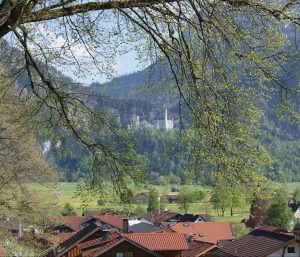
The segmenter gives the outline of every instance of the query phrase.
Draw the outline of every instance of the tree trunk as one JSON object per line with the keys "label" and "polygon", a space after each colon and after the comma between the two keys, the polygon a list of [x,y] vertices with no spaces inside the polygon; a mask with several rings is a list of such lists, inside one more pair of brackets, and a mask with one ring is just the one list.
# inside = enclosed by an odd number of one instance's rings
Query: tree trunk
{"label": "tree trunk", "polygon": [[222,213],[222,217],[224,217],[225,209],[226,208],[221,208]]}

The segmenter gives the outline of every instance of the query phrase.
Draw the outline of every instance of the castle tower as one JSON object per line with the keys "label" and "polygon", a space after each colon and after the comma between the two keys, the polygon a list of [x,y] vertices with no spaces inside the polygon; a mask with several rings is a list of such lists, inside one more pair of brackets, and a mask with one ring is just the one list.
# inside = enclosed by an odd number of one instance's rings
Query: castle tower
{"label": "castle tower", "polygon": [[165,129],[169,128],[168,127],[168,116],[167,109],[165,109]]}

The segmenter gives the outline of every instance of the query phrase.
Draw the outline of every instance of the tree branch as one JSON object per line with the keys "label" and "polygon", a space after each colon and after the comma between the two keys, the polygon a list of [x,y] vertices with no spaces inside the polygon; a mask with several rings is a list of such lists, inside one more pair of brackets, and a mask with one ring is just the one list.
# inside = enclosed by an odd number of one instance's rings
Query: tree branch
{"label": "tree branch", "polygon": [[[162,0],[132,0],[130,1],[119,1],[97,2],[93,2],[82,4],[78,4],[73,6],[65,7],[58,9],[51,10],[50,8],[45,8],[37,12],[32,13],[22,19],[21,23],[36,22],[40,21],[56,19],[61,17],[70,16],[81,13],[85,13],[91,11],[104,10],[117,9],[121,9],[134,8],[152,6],[150,5],[158,4],[162,2]],[[163,2],[174,2],[177,0],[163,0]]]}

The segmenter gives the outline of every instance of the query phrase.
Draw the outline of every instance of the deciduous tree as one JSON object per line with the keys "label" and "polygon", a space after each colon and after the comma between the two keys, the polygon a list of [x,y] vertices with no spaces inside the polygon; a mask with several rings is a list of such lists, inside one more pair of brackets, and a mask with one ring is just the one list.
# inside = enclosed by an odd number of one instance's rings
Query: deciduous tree
{"label": "deciduous tree", "polygon": [[288,208],[287,200],[284,193],[280,191],[277,191],[275,195],[272,203],[269,208],[267,212],[267,216],[266,223],[280,228],[286,230],[290,230],[293,228],[294,224],[294,215],[289,207]]}
{"label": "deciduous tree", "polygon": [[294,191],[293,196],[293,200],[296,202],[300,201],[300,187],[297,187]]}
{"label": "deciduous tree", "polygon": [[0,71],[0,164],[0,215],[20,216],[29,220],[33,224],[36,222],[42,222],[44,217],[53,213],[54,203],[49,203],[53,200],[47,196],[49,200],[45,200],[46,196],[42,192],[38,192],[32,187],[30,183],[37,182],[44,182],[53,179],[54,175],[53,170],[47,165],[42,156],[33,132],[37,129],[33,124],[36,124],[32,114],[36,108],[25,98],[19,96],[20,92],[18,88],[11,86],[9,79],[1,69]]}
{"label": "deciduous tree", "polygon": [[150,212],[156,211],[159,210],[160,206],[159,205],[159,195],[157,190],[153,189],[150,190],[149,201],[147,211]]}
{"label": "deciduous tree", "polygon": [[179,194],[177,198],[177,203],[179,204],[179,208],[183,211],[185,212],[183,213],[188,213],[188,211],[192,204],[196,201],[195,197],[196,195],[194,191],[188,186],[183,186],[185,187],[182,187]]}
{"label": "deciduous tree", "polygon": [[[168,91],[175,91],[180,106],[184,103],[188,108],[192,118],[195,135],[191,140],[194,144],[194,153],[200,162],[204,160],[218,172],[230,181],[234,180],[254,191],[253,181],[266,182],[261,174],[265,165],[271,163],[264,150],[254,141],[259,118],[256,101],[271,98],[277,92],[280,97],[279,105],[293,116],[297,116],[297,101],[287,95],[299,92],[298,83],[287,85],[280,78],[286,75],[293,77],[285,67],[292,66],[296,58],[297,47],[287,47],[292,41],[281,32],[286,27],[299,26],[298,2],[293,0],[257,1],[233,0],[193,0],[189,1],[167,0],[91,1],[72,0],[68,1],[2,0],[0,7],[0,38],[9,32],[24,50],[23,61],[19,61],[18,71],[26,67],[32,92],[44,108],[48,110],[47,120],[57,117],[63,127],[75,135],[77,139],[91,151],[94,158],[93,176],[99,171],[99,163],[106,162],[105,168],[109,170],[108,175],[117,187],[126,189],[125,181],[129,176],[137,182],[141,172],[134,161],[134,154],[129,147],[119,148],[103,140],[94,138],[82,128],[89,128],[96,119],[101,122],[101,127],[120,135],[104,117],[103,113],[95,113],[83,99],[76,96],[84,92],[70,93],[70,88],[54,77],[48,67],[52,64],[64,67],[77,67],[76,74],[94,70],[104,75],[111,75],[112,60],[120,46],[130,45],[140,53],[146,53],[145,59],[155,64],[160,63],[159,67],[168,67],[164,73]],[[78,48],[89,56],[90,63],[85,63],[86,59],[74,55]],[[52,46],[53,38],[58,38],[63,42],[58,46]],[[95,176],[92,185],[101,184],[99,176]],[[199,149],[199,141],[204,142],[207,147]],[[75,109],[82,115],[72,115]]]}

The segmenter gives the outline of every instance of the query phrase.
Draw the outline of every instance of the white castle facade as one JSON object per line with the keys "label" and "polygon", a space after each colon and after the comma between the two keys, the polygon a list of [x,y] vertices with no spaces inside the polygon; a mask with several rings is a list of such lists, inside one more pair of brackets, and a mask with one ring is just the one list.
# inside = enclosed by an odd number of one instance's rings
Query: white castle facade
{"label": "white castle facade", "polygon": [[140,121],[140,117],[138,115],[134,118],[133,122],[129,127],[129,128],[134,127],[145,127],[159,129],[167,129],[165,130],[173,129],[174,127],[174,123],[173,119],[168,119],[168,113],[166,108],[164,118],[163,120],[155,120],[154,124],[152,124],[146,121],[147,120]]}
{"label": "white castle facade", "polygon": [[157,120],[156,123],[156,128],[159,129],[173,129],[174,127],[174,123],[172,118],[172,120],[168,120],[168,113],[166,108],[165,113],[165,115],[164,120]]}

